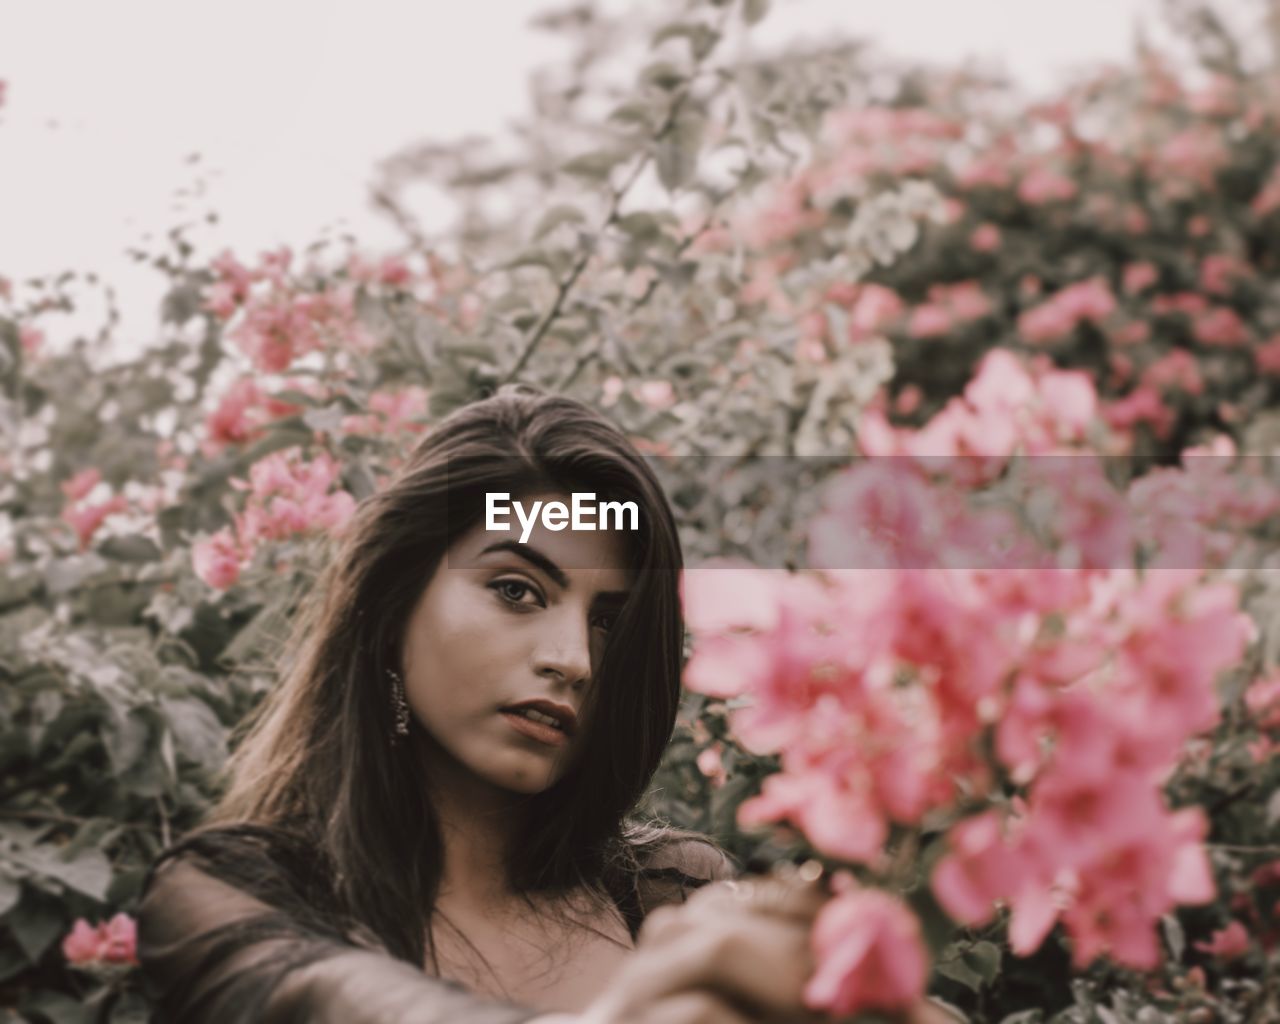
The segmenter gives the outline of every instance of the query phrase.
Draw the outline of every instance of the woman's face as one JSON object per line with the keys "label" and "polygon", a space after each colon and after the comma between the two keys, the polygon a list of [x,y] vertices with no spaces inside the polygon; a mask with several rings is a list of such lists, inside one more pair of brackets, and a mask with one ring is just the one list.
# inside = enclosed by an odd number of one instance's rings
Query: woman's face
{"label": "woman's face", "polygon": [[[522,546],[521,529],[513,513],[511,530],[487,531],[483,520],[451,546],[419,598],[408,621],[403,650],[403,675],[409,708],[443,751],[442,771],[461,771],[505,790],[528,794],[545,790],[562,775],[589,724],[579,718],[601,656],[609,626],[624,602],[631,582],[623,540],[616,531],[549,530],[539,521]],[[544,493],[521,498],[527,510],[536,499],[569,502],[569,495]],[[533,715],[510,710],[533,701],[546,702]],[[560,720],[560,727],[551,726],[546,716]]]}

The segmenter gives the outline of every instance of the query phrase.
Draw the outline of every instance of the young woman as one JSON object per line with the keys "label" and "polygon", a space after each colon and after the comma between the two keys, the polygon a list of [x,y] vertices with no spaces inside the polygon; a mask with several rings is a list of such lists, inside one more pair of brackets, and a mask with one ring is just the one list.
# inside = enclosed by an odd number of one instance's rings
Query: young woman
{"label": "young woman", "polygon": [[[673,731],[679,696],[683,630],[678,594],[681,554],[671,510],[652,472],[619,429],[581,403],[510,387],[436,424],[387,488],[363,501],[331,561],[300,611],[281,663],[281,682],[263,702],[228,764],[226,791],[206,823],[163,852],[146,876],[139,912],[139,957],[158,1022],[342,1022],[346,1024],[510,1024],[533,1019],[592,1023],[797,1020],[809,961],[806,932],[823,898],[812,878],[711,885],[684,904],[689,891],[735,873],[729,859],[706,839],[631,818]],[[582,493],[637,505],[638,530],[573,530],[548,525],[488,530],[486,495],[503,493],[525,506]]]}
{"label": "young woman", "polygon": [[[759,1020],[799,1008],[799,989],[810,967],[804,934],[822,898],[812,883],[772,881],[732,893],[715,885],[686,906],[651,917],[638,951],[635,942],[647,914],[709,881],[733,876],[731,861],[706,839],[631,818],[675,726],[681,670],[680,544],[663,489],[620,430],[580,403],[513,387],[454,413],[431,430],[387,489],[365,500],[294,623],[279,679],[228,764],[228,786],[208,821],[164,852],[148,872],[138,915],[138,952],[157,1021],[341,1021],[345,1024],[500,1024],[537,1018],[598,1021]],[[526,505],[578,492],[637,504],[637,531],[553,530],[486,530],[486,494],[505,493]]]}

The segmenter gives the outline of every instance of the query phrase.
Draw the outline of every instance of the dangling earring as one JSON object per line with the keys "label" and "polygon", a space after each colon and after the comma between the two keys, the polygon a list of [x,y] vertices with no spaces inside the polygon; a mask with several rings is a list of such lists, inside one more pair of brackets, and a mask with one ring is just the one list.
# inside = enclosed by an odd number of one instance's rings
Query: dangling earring
{"label": "dangling earring", "polygon": [[391,746],[397,745],[399,737],[407,736],[409,732],[409,709],[406,698],[402,679],[394,670],[388,669],[387,673],[392,679],[391,696],[392,708],[395,719],[394,730],[391,735]]}

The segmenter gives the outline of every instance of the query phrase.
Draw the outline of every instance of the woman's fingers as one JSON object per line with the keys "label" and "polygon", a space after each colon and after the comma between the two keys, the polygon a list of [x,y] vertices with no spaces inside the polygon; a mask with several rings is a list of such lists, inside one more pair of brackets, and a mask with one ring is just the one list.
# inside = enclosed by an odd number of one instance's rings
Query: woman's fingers
{"label": "woman's fingers", "polygon": [[752,1024],[753,1019],[716,994],[704,991],[690,991],[676,994],[662,999],[646,1008],[642,1016],[637,1018],[637,1024]]}
{"label": "woman's fingers", "polygon": [[[731,882],[711,883],[692,894],[684,904],[657,908],[647,916],[639,934],[638,951],[604,1008],[618,1019],[650,1020],[647,1015],[660,1001],[663,1005],[679,996],[682,1013],[728,1014],[746,1014],[749,1020],[816,1020],[802,1008],[802,991],[815,966],[810,946],[810,933],[814,917],[828,898],[817,872],[792,871],[784,876],[774,874]],[[706,997],[716,1000],[714,1011],[703,1001]]]}
{"label": "woman's fingers", "polygon": [[809,922],[762,914],[748,914],[738,911],[691,923],[681,921],[671,924],[661,942],[655,944],[647,963],[651,973],[646,981],[653,989],[673,993],[688,989],[709,989],[761,1012],[794,1011],[800,1009],[802,991],[815,966],[809,944]]}
{"label": "woman's fingers", "polygon": [[829,897],[817,878],[793,876],[786,878],[763,876],[749,879],[711,883],[694,892],[684,904],[659,907],[646,916],[639,934],[639,942],[645,945],[665,941],[678,931],[699,927],[704,922],[718,920],[727,914],[740,915],[769,915],[810,923]]}
{"label": "woman's fingers", "polygon": [[906,1024],[964,1024],[966,1018],[930,999],[925,999],[914,1005],[908,1013],[906,1019]]}

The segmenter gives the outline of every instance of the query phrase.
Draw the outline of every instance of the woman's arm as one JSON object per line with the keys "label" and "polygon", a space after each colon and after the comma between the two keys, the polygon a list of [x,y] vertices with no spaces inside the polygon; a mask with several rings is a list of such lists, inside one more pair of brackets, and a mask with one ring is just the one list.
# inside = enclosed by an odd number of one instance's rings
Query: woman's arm
{"label": "woman's arm", "polygon": [[493,1002],[473,995],[454,983],[434,978],[388,954],[364,949],[317,929],[206,872],[185,855],[164,863],[150,880],[138,910],[138,950],[144,985],[154,1007],[153,1024],[258,1024],[520,1024],[538,1015],[536,1011]]}

